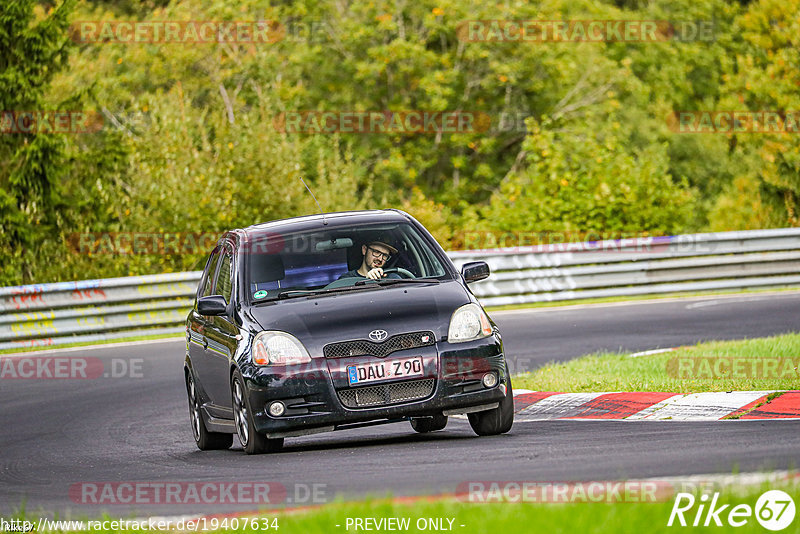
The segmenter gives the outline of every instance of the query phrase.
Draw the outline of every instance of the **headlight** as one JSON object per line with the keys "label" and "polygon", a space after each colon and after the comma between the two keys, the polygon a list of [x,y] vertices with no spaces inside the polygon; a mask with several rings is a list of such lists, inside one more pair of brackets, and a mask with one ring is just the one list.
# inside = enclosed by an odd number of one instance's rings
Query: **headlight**
{"label": "headlight", "polygon": [[472,303],[459,307],[453,314],[451,318],[448,333],[448,343],[459,343],[483,338],[491,335],[493,330],[488,318],[483,310],[477,304]]}
{"label": "headlight", "polygon": [[277,331],[262,331],[256,337],[253,343],[252,354],[254,363],[261,365],[268,365],[273,364],[277,365],[298,364],[310,362],[311,360],[309,353],[298,339],[288,333]]}

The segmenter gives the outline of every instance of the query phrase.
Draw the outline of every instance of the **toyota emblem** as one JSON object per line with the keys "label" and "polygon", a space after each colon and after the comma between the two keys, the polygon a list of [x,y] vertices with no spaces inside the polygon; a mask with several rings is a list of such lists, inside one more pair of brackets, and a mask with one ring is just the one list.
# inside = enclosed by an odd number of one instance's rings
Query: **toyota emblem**
{"label": "toyota emblem", "polygon": [[379,329],[378,330],[374,330],[369,333],[369,338],[374,341],[381,341],[385,340],[388,336],[388,335],[387,331]]}

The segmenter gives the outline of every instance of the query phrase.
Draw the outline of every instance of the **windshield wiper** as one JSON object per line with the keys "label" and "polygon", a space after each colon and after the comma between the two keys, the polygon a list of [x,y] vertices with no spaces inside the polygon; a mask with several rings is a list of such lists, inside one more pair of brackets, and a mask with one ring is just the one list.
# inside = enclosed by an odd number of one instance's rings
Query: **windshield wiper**
{"label": "windshield wiper", "polygon": [[419,278],[411,279],[403,278],[399,279],[393,278],[384,278],[386,279],[376,280],[367,279],[356,282],[356,286],[361,286],[369,284],[375,284],[380,286],[385,285],[390,285],[400,283],[433,283],[437,284],[441,282],[434,278]]}
{"label": "windshield wiper", "polygon": [[301,290],[297,289],[293,290],[286,290],[279,292],[276,298],[281,299],[299,297],[339,292],[348,291],[356,289],[363,289],[363,286],[342,286],[344,287],[331,288],[327,289],[323,288],[310,290]]}
{"label": "windshield wiper", "polygon": [[396,284],[409,283],[432,283],[439,284],[440,280],[433,278],[401,279],[393,279],[372,280],[370,279],[360,280],[352,286],[345,286],[334,288],[324,289],[326,288],[302,290],[304,289],[294,289],[284,290],[278,293],[274,299],[264,300],[257,302],[259,303],[269,302],[278,299],[284,299],[326,294],[356,290],[373,287],[379,287]]}
{"label": "windshield wiper", "polygon": [[282,299],[289,298],[298,297],[316,294],[320,290],[285,290],[278,293],[276,297],[278,299]]}

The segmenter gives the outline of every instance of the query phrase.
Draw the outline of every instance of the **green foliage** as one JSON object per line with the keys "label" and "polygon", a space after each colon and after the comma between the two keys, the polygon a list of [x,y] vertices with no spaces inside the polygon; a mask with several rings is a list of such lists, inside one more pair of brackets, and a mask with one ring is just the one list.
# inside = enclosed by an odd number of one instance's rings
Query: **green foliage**
{"label": "green foliage", "polygon": [[[61,181],[64,159],[64,141],[60,137],[27,133],[0,135],[0,245],[4,258],[0,273],[0,285],[30,277],[31,271],[24,261],[25,252],[59,229],[65,207]],[[34,0],[10,0],[0,5],[0,50],[2,54],[0,65],[0,111],[17,113],[41,110],[45,100],[45,93],[52,77],[66,65],[67,55],[65,32],[70,5],[66,4],[44,16]],[[12,120],[6,115],[3,122],[8,123]]]}
{"label": "green foliage", "polygon": [[[354,163],[351,151],[345,142],[335,137],[290,138],[275,132],[268,115],[264,115],[268,104],[251,109],[232,108],[232,123],[219,102],[216,113],[194,106],[179,85],[169,92],[148,100],[147,105],[152,121],[142,135],[131,139],[131,165],[138,171],[131,173],[121,204],[123,208],[116,231],[134,228],[155,232],[218,232],[259,222],[319,211],[300,180],[304,178],[327,211],[370,208],[371,186],[366,180],[363,171]],[[129,271],[196,268],[207,252],[202,250],[187,256],[140,256],[129,259]]]}
{"label": "green foliage", "polygon": [[[4,259],[0,272],[0,285],[85,276],[86,258],[71,254],[64,239],[69,234],[107,225],[117,198],[109,186],[109,179],[127,169],[128,155],[121,147],[118,132],[103,131],[94,135],[84,134],[70,135],[39,132],[0,134],[0,247]],[[68,17],[76,2],[68,0],[45,13],[39,3],[32,0],[11,0],[0,5],[0,48],[4,60],[0,64],[0,110],[15,113],[38,111],[44,112],[86,110],[87,94],[77,84],[65,92],[53,91],[52,86],[57,76],[68,67],[68,55],[71,45],[67,32],[69,25]]]}
{"label": "green foliage", "polygon": [[[800,31],[800,0],[764,0],[753,4],[737,18],[735,30],[742,35],[743,43],[737,51],[735,69],[729,75],[721,108],[756,112],[775,111],[783,115],[788,112],[799,118],[800,102],[800,50],[795,39]],[[746,187],[752,194],[741,198],[737,189],[728,189],[717,199],[711,223],[713,227],[730,226],[755,226],[765,223],[776,226],[800,226],[800,145],[797,138],[800,128],[799,123],[792,132],[731,135],[735,153],[756,162],[737,177],[738,188]],[[731,214],[724,208],[742,203],[751,204],[745,210],[740,209]]]}
{"label": "green foliage", "polygon": [[640,150],[626,147],[619,122],[610,122],[598,132],[591,132],[576,124],[565,126],[549,120],[540,125],[531,119],[533,131],[524,144],[527,165],[523,171],[510,175],[491,199],[489,207],[479,212],[483,220],[492,221],[493,228],[508,231],[524,228],[536,231],[647,232],[657,235],[674,233],[687,227],[693,210],[692,193],[684,184],[675,184],[668,173],[668,159],[664,145],[656,145]]}

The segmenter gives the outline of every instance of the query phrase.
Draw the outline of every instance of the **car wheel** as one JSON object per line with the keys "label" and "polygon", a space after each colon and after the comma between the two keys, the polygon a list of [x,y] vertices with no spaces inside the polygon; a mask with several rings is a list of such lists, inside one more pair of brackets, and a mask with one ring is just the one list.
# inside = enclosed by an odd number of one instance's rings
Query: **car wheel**
{"label": "car wheel", "polygon": [[491,410],[472,413],[468,413],[469,422],[474,432],[479,436],[496,435],[505,433],[509,431],[513,425],[514,413],[514,405],[513,394],[510,376],[506,366],[507,386],[506,396],[500,403],[499,407]]}
{"label": "car wheel", "polygon": [[411,419],[411,425],[414,430],[419,433],[427,433],[444,429],[448,421],[448,417],[443,415],[436,415],[432,417],[414,418]]}
{"label": "car wheel", "polygon": [[200,450],[218,450],[227,449],[232,445],[233,439],[233,434],[210,432],[208,431],[204,422],[201,411],[199,398],[191,371],[186,374],[186,382],[189,406],[189,413],[194,439],[197,446]]}
{"label": "car wheel", "polygon": [[234,372],[231,386],[234,415],[237,434],[244,449],[247,454],[260,454],[266,452],[272,452],[282,449],[284,438],[271,439],[256,431],[248,397],[247,397],[244,386],[244,382],[238,370]]}

